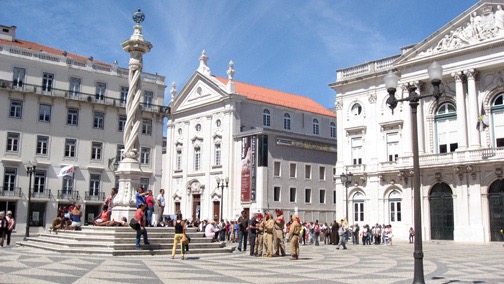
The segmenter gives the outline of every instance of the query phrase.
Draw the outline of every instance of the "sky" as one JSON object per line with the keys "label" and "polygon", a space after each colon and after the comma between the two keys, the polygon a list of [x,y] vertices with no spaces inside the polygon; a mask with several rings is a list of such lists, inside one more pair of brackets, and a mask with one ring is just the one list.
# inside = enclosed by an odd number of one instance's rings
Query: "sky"
{"label": "sky", "polygon": [[204,49],[209,58],[208,63],[213,75],[227,77],[226,72],[230,59],[234,62],[235,80],[312,98],[325,107],[334,108],[335,92],[328,85],[336,80],[336,70],[399,54],[402,47],[420,42],[478,2],[476,0],[251,0],[77,0],[1,0],[0,25],[17,27],[17,38],[53,47],[109,63],[118,60],[119,66],[127,68],[129,56],[120,45],[132,35],[134,23],[131,16],[140,7],[144,13],[146,21],[142,22],[144,38],[153,44],[152,51],[144,55],[144,72],[157,73],[166,77],[165,104],[169,103],[171,82],[175,81],[179,91],[199,66],[199,57]]}

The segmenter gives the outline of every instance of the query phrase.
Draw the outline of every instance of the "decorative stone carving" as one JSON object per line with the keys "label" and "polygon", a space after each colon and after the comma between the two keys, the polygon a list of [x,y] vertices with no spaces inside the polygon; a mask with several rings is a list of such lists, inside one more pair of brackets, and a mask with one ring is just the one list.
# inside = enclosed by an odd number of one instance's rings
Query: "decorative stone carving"
{"label": "decorative stone carving", "polygon": [[343,106],[343,101],[340,99],[336,101],[336,110],[342,110]]}
{"label": "decorative stone carving", "polygon": [[469,45],[478,43],[499,37],[504,36],[504,12],[501,5],[488,5],[477,11],[472,12],[466,22],[453,29],[444,35],[444,37],[424,51],[418,54],[418,57],[428,56],[428,55],[445,52]]}
{"label": "decorative stone carving", "polygon": [[373,104],[376,103],[377,99],[377,95],[375,94],[370,94],[368,98],[369,103]]}
{"label": "decorative stone carving", "polygon": [[442,173],[440,172],[436,172],[435,174],[435,178],[438,183],[442,181]]}

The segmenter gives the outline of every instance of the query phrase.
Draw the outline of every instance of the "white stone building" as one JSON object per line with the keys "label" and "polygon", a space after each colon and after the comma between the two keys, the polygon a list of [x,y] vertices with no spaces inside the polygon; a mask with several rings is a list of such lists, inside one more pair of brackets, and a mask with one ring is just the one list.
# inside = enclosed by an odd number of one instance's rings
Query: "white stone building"
{"label": "white stone building", "polygon": [[[303,220],[309,221],[318,219],[323,222],[334,220],[335,192],[333,173],[336,160],[336,135],[335,114],[308,98],[235,81],[232,61],[227,72],[228,78],[213,76],[207,64],[208,57],[203,53],[200,59],[200,66],[176,96],[175,87],[172,91],[171,112],[167,127],[168,137],[163,169],[163,184],[167,193],[167,214],[173,214],[180,210],[186,218],[212,219],[221,217],[221,204],[223,204],[222,218],[229,220],[236,219],[242,210],[254,213],[267,210],[283,209],[287,215],[297,210]],[[230,180],[226,189],[217,188],[217,178]]]}
{"label": "white stone building", "polygon": [[[109,64],[50,47],[16,38],[16,27],[0,26],[0,167],[3,176],[0,191],[0,210],[12,210],[17,221],[17,230],[23,230],[26,224],[27,202],[29,181],[25,164],[31,162],[37,166],[33,176],[30,214],[31,226],[41,228],[50,226],[59,206],[78,202],[83,205],[86,221],[96,215],[112,187],[117,187],[117,178],[114,173],[115,162],[119,159],[123,141],[123,129],[126,117],[124,108],[128,87],[128,69],[118,67],[117,64]],[[161,181],[162,138],[162,120],[167,108],[163,106],[165,84],[163,76],[143,73],[142,129],[140,135],[141,153],[140,160],[143,173],[141,182],[145,187],[158,191]],[[61,168],[68,165],[75,165],[74,176],[56,177]]]}
{"label": "white stone building", "polygon": [[[348,189],[348,198],[345,197],[345,188],[338,177],[337,184],[337,215],[341,216],[346,204],[349,208],[349,222],[363,224],[392,224],[395,238],[407,239],[409,227],[413,227],[412,156],[412,141],[410,107],[407,103],[399,103],[393,114],[386,104],[388,95],[383,78],[392,69],[400,78],[396,98],[408,97],[407,84],[417,85],[419,94],[429,94],[433,90],[427,74],[427,68],[435,60],[444,68],[441,88],[445,92],[438,102],[432,97],[421,100],[418,109],[418,137],[420,160],[422,219],[422,231],[425,240],[439,239],[474,242],[485,242],[502,240],[499,232],[504,226],[504,182],[503,178],[504,158],[504,24],[503,0],[490,1],[481,1],[418,44],[402,48],[401,54],[337,71],[337,80],[330,85],[336,92],[338,152],[337,173],[352,172],[355,180]],[[483,119],[477,129],[480,114]]]}

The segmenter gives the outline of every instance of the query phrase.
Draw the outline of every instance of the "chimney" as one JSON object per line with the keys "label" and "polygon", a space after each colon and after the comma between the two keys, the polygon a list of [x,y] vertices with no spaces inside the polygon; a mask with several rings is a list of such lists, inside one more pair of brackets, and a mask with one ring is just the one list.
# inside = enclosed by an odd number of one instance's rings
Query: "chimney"
{"label": "chimney", "polygon": [[8,27],[6,26],[0,25],[0,39],[11,41],[15,41],[16,37],[15,38],[16,32],[16,26],[12,26]]}

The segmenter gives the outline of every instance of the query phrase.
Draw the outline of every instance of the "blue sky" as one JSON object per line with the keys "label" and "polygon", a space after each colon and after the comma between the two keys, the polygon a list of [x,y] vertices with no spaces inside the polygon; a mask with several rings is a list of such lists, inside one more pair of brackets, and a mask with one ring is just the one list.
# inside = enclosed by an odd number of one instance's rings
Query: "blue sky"
{"label": "blue sky", "polygon": [[18,38],[58,48],[109,63],[118,60],[120,66],[127,67],[129,55],[122,50],[120,43],[129,38],[133,30],[132,14],[140,7],[147,17],[143,24],[143,34],[154,46],[150,53],[144,55],[144,72],[164,74],[168,86],[165,93],[165,103],[168,103],[171,82],[176,81],[178,91],[198,67],[198,58],[204,48],[210,58],[208,64],[214,75],[226,77],[229,60],[234,60],[235,80],[310,97],[329,109],[334,106],[335,94],[327,85],[336,79],[336,70],[401,53],[399,48],[420,42],[476,3],[477,0],[313,0],[257,0],[253,1],[227,0],[90,0],[82,1],[2,0],[0,12],[0,25],[16,25]]}

